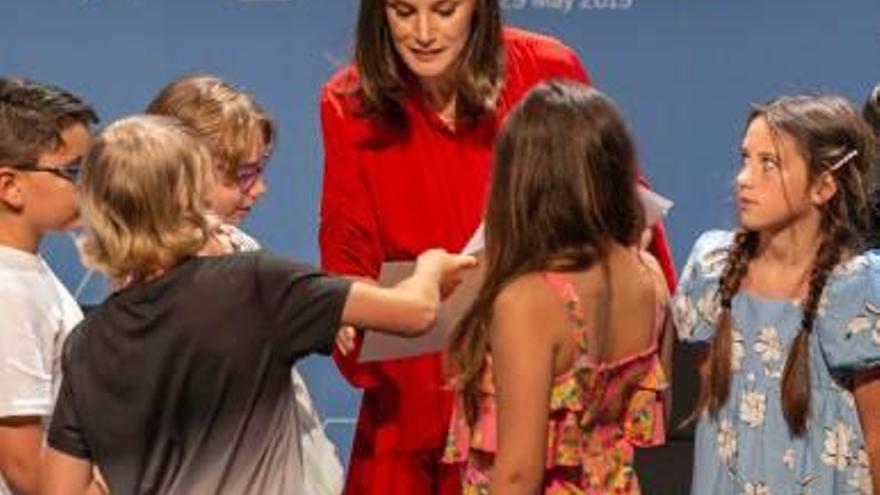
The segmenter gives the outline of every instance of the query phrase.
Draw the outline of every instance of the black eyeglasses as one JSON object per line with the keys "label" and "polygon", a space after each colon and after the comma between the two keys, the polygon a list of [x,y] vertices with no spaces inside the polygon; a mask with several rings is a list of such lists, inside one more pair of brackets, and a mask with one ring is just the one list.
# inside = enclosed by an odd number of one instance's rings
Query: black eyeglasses
{"label": "black eyeglasses", "polygon": [[80,158],[78,158],[65,165],[52,167],[46,167],[35,164],[29,164],[12,167],[16,170],[26,172],[45,172],[50,173],[64,179],[68,180],[73,183],[77,183],[81,169]]}

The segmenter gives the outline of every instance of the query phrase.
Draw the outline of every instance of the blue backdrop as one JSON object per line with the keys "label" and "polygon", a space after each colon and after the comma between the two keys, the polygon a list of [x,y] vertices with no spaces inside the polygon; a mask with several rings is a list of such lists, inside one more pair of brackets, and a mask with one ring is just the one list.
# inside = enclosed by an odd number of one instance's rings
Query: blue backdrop
{"label": "blue backdrop", "polygon": [[[619,103],[638,140],[643,168],[657,190],[677,201],[667,223],[679,268],[694,238],[704,229],[732,224],[731,182],[738,157],[740,134],[749,105],[783,93],[832,92],[843,94],[860,104],[880,75],[880,1],[871,0],[501,0],[508,23],[558,36],[579,52],[596,84]],[[350,55],[357,0],[3,0],[0,4],[0,74],[15,74],[61,85],[82,95],[96,106],[105,123],[141,110],[161,86],[187,72],[211,72],[251,91],[279,122],[280,140],[268,172],[270,191],[244,227],[271,249],[302,260],[318,262],[317,225],[322,162],[317,107],[319,87]],[[359,399],[325,358],[311,358],[302,365],[321,413],[332,422],[327,429],[347,459],[352,432],[351,423]],[[45,242],[46,256],[72,291],[82,285],[80,300],[86,304],[101,301],[107,289],[99,279],[82,284],[84,275],[69,238],[57,235]]]}

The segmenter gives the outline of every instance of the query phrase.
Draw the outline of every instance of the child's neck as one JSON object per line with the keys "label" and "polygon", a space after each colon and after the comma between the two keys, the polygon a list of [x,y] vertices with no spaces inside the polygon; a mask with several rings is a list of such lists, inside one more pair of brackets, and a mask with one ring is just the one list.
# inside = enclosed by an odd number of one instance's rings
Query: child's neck
{"label": "child's neck", "polygon": [[748,290],[773,298],[800,299],[806,294],[818,250],[822,240],[818,218],[803,220],[779,230],[759,232],[759,244],[754,257],[750,263],[749,270],[742,286]]}
{"label": "child's neck", "polygon": [[[195,253],[195,256],[200,257],[221,256],[231,254],[235,251],[234,250],[227,236],[221,237],[216,234],[208,238],[208,239],[199,251]],[[158,267],[145,276],[142,280],[134,281],[130,278],[119,280],[112,281],[113,290],[121,290],[146,283],[161,277],[176,267],[176,265],[168,266]]]}
{"label": "child's neck", "polygon": [[32,254],[36,254],[38,250],[42,235],[33,229],[21,223],[8,218],[0,218],[0,244],[12,248],[27,252]]}
{"label": "child's neck", "polygon": [[781,229],[776,230],[759,232],[759,243],[756,257],[760,257],[765,261],[776,265],[794,267],[812,264],[822,240],[818,216],[814,218],[805,218]]}

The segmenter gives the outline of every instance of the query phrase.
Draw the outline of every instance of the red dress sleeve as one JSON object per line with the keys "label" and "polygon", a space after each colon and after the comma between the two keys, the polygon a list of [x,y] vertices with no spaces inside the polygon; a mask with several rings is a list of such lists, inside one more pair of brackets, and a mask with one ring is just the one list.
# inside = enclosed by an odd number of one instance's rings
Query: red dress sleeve
{"label": "red dress sleeve", "polygon": [[[648,250],[658,261],[663,272],[670,294],[675,291],[677,283],[677,279],[671,250],[668,244],[668,240],[662,219],[652,227],[652,240]],[[650,185],[642,176],[639,181],[646,187],[650,189]]]}
{"label": "red dress sleeve", "polygon": [[674,292],[677,284],[677,279],[675,271],[674,262],[668,240],[662,220],[653,227],[653,237],[649,250],[659,262],[666,279],[667,285],[670,293]]}
{"label": "red dress sleeve", "polygon": [[523,94],[540,82],[555,79],[566,79],[590,85],[592,82],[578,54],[566,44],[552,37],[524,31],[514,28],[505,29],[507,56],[507,74],[508,82],[512,82],[516,89],[513,103],[518,102]]}
{"label": "red dress sleeve", "polygon": [[547,79],[554,78],[568,79],[590,85],[592,84],[588,74],[580,58],[574,50],[562,43],[557,43],[548,47],[549,52],[546,60],[548,63],[546,69],[549,73]]}
{"label": "red dress sleeve", "polygon": [[[328,85],[323,92],[320,105],[322,130],[325,158],[319,232],[319,239],[322,269],[335,274],[377,279],[383,258],[376,221],[369,203],[364,182],[358,166],[357,151],[346,136],[347,120],[353,118],[344,111],[342,98]],[[376,364],[357,362],[364,333],[359,332],[354,351],[343,357],[335,348],[333,356],[342,375],[354,386],[360,388],[374,387],[382,383],[381,370]]]}

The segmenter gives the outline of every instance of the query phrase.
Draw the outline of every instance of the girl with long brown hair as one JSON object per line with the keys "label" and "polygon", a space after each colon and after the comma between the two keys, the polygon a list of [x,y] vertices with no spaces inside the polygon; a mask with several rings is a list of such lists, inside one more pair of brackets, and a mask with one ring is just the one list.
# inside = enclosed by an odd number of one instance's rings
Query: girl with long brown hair
{"label": "girl with long brown hair", "polygon": [[867,124],[850,104],[838,96],[815,97],[785,97],[755,108],[750,114],[742,144],[742,160],[736,183],[739,223],[736,232],[709,232],[697,240],[675,298],[676,320],[680,338],[697,346],[703,386],[698,404],[693,494],[868,494],[879,488],[880,421],[875,413],[880,404],[880,388],[873,368],[880,363],[880,333],[878,329],[880,258],[870,253],[860,255],[868,217],[867,190],[875,140]]}
{"label": "girl with long brown hair", "polygon": [[661,357],[668,293],[658,262],[639,248],[644,216],[637,194],[638,177],[633,143],[614,105],[599,92],[573,83],[552,82],[538,85],[511,114],[499,137],[486,219],[486,277],[477,298],[456,329],[450,342],[449,361],[458,398],[445,459],[461,465],[465,495],[488,494],[583,493],[636,494],[640,491],[632,467],[634,446],[656,445],[664,440],[663,396],[668,384]]}

